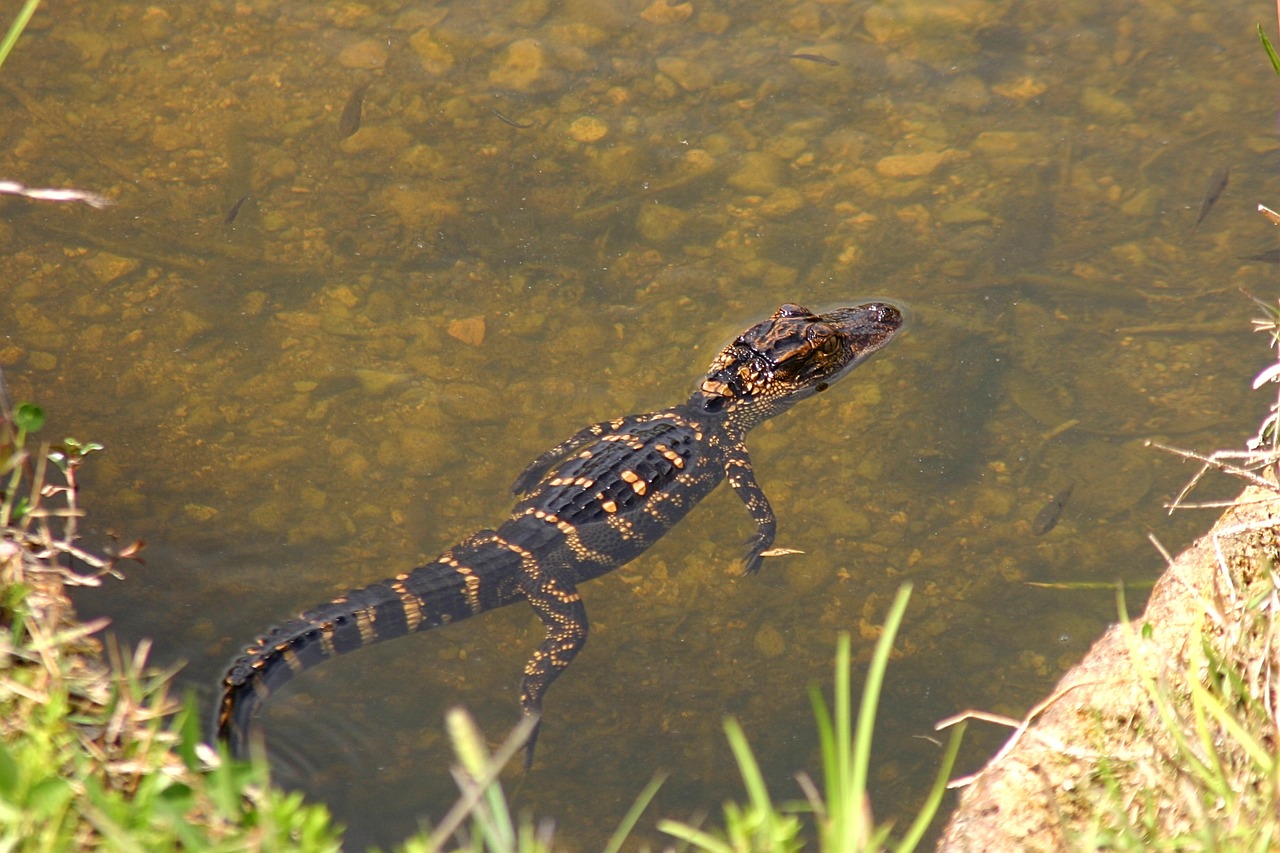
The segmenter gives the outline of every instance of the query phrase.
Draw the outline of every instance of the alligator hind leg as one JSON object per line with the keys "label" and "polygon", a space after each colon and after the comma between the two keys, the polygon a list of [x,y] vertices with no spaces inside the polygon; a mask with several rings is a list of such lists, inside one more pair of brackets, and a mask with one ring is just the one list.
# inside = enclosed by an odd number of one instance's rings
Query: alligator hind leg
{"label": "alligator hind leg", "polygon": [[[546,637],[525,666],[521,689],[521,710],[526,715],[540,715],[543,695],[549,686],[570,663],[585,644],[588,633],[588,623],[585,608],[574,585],[543,571],[536,577],[522,579],[521,588],[546,628]],[[525,770],[532,765],[533,754],[540,727],[540,722],[532,731],[525,746]]]}

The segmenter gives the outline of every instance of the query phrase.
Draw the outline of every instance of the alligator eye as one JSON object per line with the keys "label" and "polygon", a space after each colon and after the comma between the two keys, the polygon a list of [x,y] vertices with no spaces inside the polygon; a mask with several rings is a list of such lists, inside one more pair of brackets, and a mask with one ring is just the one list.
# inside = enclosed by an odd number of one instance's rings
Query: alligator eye
{"label": "alligator eye", "polygon": [[819,348],[824,355],[834,355],[838,350],[840,346],[839,338],[835,335],[831,335],[827,339],[823,341]]}

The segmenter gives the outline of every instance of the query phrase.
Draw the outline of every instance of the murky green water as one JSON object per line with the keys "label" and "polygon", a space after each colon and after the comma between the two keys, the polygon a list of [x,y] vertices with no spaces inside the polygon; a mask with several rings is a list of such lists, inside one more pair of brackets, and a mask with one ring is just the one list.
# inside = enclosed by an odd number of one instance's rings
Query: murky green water
{"label": "murky green water", "polygon": [[[1148,436],[1208,449],[1249,436],[1267,403],[1247,386],[1267,357],[1240,287],[1273,299],[1274,266],[1240,260],[1276,243],[1254,205],[1274,201],[1276,86],[1244,3],[960,2],[737,2],[297,3],[247,2],[157,5],[103,2],[44,8],[0,76],[0,179],[102,190],[120,202],[105,212],[0,197],[0,362],[14,396],[46,405],[54,430],[107,444],[85,478],[96,543],[110,531],[148,540],[147,565],[77,601],[85,615],[108,614],[124,638],[155,637],[159,660],[188,659],[183,678],[206,692],[240,645],[296,610],[415,565],[508,511],[510,482],[536,454],[587,423],[684,399],[717,346],[784,300],[819,307],[875,294],[905,301],[915,313],[910,335],[832,391],[758,430],[750,442],[758,474],[780,517],[780,544],[805,550],[745,579],[734,566],[751,522],[731,492],[717,493],[647,556],[584,589],[594,631],[588,648],[550,694],[538,766],[515,790],[519,807],[556,818],[567,844],[596,848],[653,772],[671,773],[652,815],[689,816],[740,792],[720,724],[726,713],[742,719],[779,797],[796,795],[792,774],[817,767],[805,687],[828,678],[836,633],[851,630],[864,657],[895,588],[909,578],[917,587],[881,717],[874,779],[877,814],[902,814],[922,795],[937,759],[932,723],[970,706],[1020,716],[1115,615],[1112,593],[1039,589],[1024,582],[1150,580],[1162,564],[1146,532],[1176,550],[1211,517],[1166,518],[1161,507],[1191,471],[1142,445]],[[512,609],[365,651],[309,672],[271,702],[264,719],[281,778],[328,802],[351,829],[352,846],[393,842],[453,799],[441,711],[465,702],[496,740],[515,717],[519,669],[542,631],[529,611]],[[1036,514],[1068,485],[1073,491],[1055,530],[1033,536]],[[1227,167],[1231,183],[1202,223],[1195,225],[1209,176]],[[1006,733],[973,731],[963,761],[974,767]]]}

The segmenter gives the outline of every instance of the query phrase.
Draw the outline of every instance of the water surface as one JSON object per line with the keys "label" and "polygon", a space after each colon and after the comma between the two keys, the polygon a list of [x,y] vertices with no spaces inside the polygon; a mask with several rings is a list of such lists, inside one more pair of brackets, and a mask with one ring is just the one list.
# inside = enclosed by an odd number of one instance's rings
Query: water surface
{"label": "water surface", "polygon": [[[550,694],[537,768],[510,781],[518,807],[556,819],[566,845],[595,849],[655,771],[671,773],[650,816],[712,812],[741,790],[720,728],[726,714],[742,720],[779,798],[795,796],[794,772],[818,770],[806,688],[828,678],[836,633],[851,631],[862,663],[898,584],[916,585],[879,722],[873,793],[880,817],[909,813],[937,764],[932,723],[969,706],[1021,716],[1115,617],[1113,594],[1028,587],[1034,582],[1150,581],[1162,564],[1146,533],[1177,550],[1212,520],[1163,512],[1190,469],[1143,446],[1152,437],[1205,449],[1240,443],[1267,408],[1248,383],[1267,358],[1241,287],[1269,299],[1274,265],[1240,260],[1275,245],[1274,228],[1253,211],[1273,193],[1275,86],[1244,3],[957,2],[588,2],[312,4],[254,1],[160,6],[105,2],[43,8],[0,75],[0,178],[107,192],[119,203],[105,212],[0,198],[0,358],[13,395],[47,407],[54,431],[107,444],[85,475],[93,545],[111,533],[148,539],[147,564],[77,600],[84,615],[109,615],[122,638],[154,637],[159,661],[188,660],[180,680],[206,693],[241,645],[296,610],[419,564],[510,509],[509,485],[530,459],[587,423],[684,400],[718,346],[786,300],[817,308],[877,295],[907,302],[915,321],[905,338],[832,390],[752,434],[756,471],[780,518],[780,545],[804,550],[744,579],[735,563],[752,524],[733,493],[719,491],[645,557],[585,588],[592,641]],[[355,847],[392,843],[453,800],[441,712],[464,702],[496,742],[515,718],[519,670],[542,630],[529,610],[516,607],[327,663],[274,696],[263,718],[280,780],[332,805]],[[1001,743],[1004,731],[973,730],[962,759],[969,770]],[[1224,167],[1231,178],[1217,205],[1196,225],[1207,184]],[[1055,529],[1032,535],[1041,508],[1071,487]],[[650,820],[637,837],[658,843]]]}

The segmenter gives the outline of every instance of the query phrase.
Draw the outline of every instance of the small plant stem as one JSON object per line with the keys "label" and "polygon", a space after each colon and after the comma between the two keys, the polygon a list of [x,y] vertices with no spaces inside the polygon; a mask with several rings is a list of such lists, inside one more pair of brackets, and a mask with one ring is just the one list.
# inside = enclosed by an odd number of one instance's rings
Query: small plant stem
{"label": "small plant stem", "polygon": [[13,446],[13,469],[11,473],[5,499],[0,502],[0,528],[7,527],[10,521],[18,486],[21,480],[22,470],[22,455],[25,438],[25,430],[19,427],[15,427],[15,438]]}

